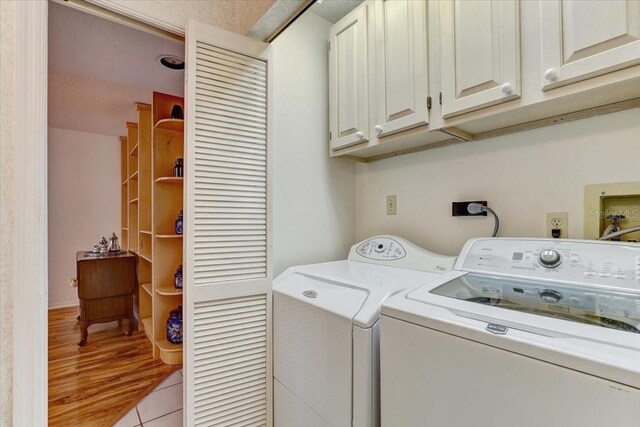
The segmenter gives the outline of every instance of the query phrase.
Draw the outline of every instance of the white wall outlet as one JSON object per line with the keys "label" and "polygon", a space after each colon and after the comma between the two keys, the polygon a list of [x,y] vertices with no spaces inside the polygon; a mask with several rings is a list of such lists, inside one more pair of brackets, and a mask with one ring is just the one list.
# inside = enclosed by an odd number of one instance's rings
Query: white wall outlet
{"label": "white wall outlet", "polygon": [[386,205],[387,215],[396,215],[397,213],[397,200],[396,195],[390,195],[392,196],[387,196],[386,201]]}
{"label": "white wall outlet", "polygon": [[568,238],[568,212],[552,212],[546,214],[546,237],[551,238]]}

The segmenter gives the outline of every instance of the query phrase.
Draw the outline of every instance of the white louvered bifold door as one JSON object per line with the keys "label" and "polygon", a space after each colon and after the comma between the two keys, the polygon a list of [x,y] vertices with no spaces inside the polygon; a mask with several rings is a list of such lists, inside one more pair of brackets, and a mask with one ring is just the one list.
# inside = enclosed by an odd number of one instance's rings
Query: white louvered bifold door
{"label": "white louvered bifold door", "polygon": [[184,348],[185,426],[272,426],[270,201],[269,162],[270,49],[269,45],[192,21],[187,26],[186,108],[184,290]]}

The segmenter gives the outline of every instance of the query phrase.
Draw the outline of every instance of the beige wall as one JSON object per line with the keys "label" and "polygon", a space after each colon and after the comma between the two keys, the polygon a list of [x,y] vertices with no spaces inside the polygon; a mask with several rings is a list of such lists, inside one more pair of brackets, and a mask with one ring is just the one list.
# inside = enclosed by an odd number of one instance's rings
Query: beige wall
{"label": "beige wall", "polygon": [[48,137],[48,204],[49,272],[48,276],[49,308],[77,305],[77,290],[69,286],[69,279],[76,276],[76,266],[75,257],[77,251],[90,249],[103,236],[108,237],[114,231],[120,236],[120,186],[120,141],[117,137],[53,128],[49,128]]}
{"label": "beige wall", "polygon": [[355,163],[340,159],[328,159],[328,57],[327,53],[330,22],[308,11],[273,42],[273,86],[275,92],[273,114],[276,118],[273,122],[273,229],[274,277],[290,266],[345,258],[354,239],[355,227]]}
{"label": "beige wall", "polygon": [[0,315],[2,319],[0,323],[0,426],[10,426],[12,417],[12,385],[13,297],[12,287],[14,282],[13,267],[13,258],[11,249],[14,223],[15,195],[13,191],[14,185],[13,179],[14,171],[15,140],[14,127],[15,108],[14,101],[15,97],[14,76],[15,52],[15,29],[16,3],[11,1],[0,1],[0,70]]}
{"label": "beige wall", "polygon": [[[583,193],[585,184],[634,181],[640,181],[640,109],[630,110],[473,143],[442,148],[358,166],[357,177],[357,240],[380,232],[398,234],[434,251],[457,255],[467,238],[491,235],[493,223],[491,218],[452,218],[451,201],[484,200],[499,214],[501,221],[500,236],[545,237],[545,212],[569,212],[569,238],[581,238],[583,233]],[[386,216],[385,196],[396,194],[397,198],[397,216]]]}

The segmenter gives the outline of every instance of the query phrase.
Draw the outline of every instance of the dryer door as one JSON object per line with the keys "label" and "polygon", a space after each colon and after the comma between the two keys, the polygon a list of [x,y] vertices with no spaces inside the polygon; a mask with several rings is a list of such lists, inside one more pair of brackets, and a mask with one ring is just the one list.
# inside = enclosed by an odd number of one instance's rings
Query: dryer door
{"label": "dryer door", "polygon": [[[298,274],[293,274],[278,283],[274,290],[274,377],[300,401],[334,427],[351,426],[352,414],[352,320],[368,296],[365,290],[352,288]],[[279,402],[276,394],[275,409],[276,426],[289,426],[286,410],[290,402]]]}

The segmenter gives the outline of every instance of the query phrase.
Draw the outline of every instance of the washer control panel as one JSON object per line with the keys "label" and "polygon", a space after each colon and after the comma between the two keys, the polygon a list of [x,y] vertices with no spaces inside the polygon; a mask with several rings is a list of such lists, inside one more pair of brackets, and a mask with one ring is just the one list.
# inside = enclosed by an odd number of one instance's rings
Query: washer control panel
{"label": "washer control panel", "polygon": [[362,257],[373,260],[385,260],[387,261],[400,259],[406,257],[406,250],[399,242],[391,238],[385,237],[376,237],[371,239],[370,239],[363,242],[356,247],[356,252]]}
{"label": "washer control panel", "polygon": [[355,261],[430,272],[446,272],[452,270],[457,258],[432,252],[398,236],[390,235],[379,235],[367,239],[352,246],[348,258],[349,261]]}
{"label": "washer control panel", "polygon": [[578,240],[533,239],[493,238],[491,239],[471,239],[464,247],[456,265],[456,269],[468,271],[513,275],[524,277],[546,279],[636,290],[640,291],[640,244]]}

